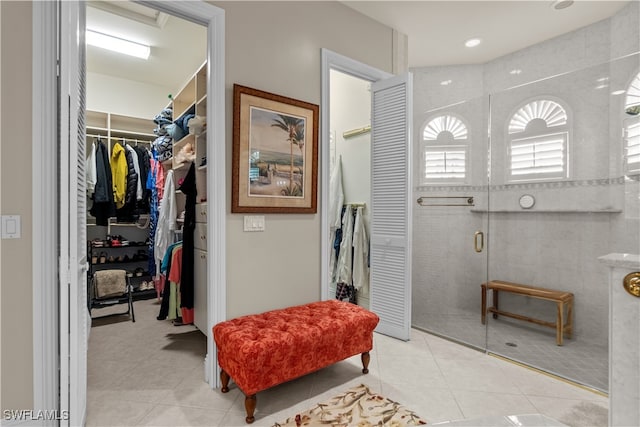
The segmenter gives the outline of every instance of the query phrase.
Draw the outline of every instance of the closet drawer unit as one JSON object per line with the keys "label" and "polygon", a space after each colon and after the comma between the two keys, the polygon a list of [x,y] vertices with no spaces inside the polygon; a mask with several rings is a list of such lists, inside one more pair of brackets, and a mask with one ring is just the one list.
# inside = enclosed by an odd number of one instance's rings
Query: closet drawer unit
{"label": "closet drawer unit", "polygon": [[195,221],[198,223],[206,223],[207,221],[207,205],[206,203],[196,204],[196,216]]}
{"label": "closet drawer unit", "polygon": [[195,223],[194,240],[194,248],[206,251],[207,249],[207,225],[203,223]]}
{"label": "closet drawer unit", "polygon": [[206,335],[208,330],[207,325],[207,253],[208,252],[196,249],[194,251],[194,325],[202,332]]}

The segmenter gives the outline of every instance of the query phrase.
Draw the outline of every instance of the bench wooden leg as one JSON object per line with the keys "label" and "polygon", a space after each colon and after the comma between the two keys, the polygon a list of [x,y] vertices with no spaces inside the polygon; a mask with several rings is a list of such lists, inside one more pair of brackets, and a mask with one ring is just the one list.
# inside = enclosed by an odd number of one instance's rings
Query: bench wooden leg
{"label": "bench wooden leg", "polygon": [[222,386],[221,391],[226,394],[229,390],[228,386],[230,378],[230,376],[223,370],[221,370],[220,373],[221,384]]}
{"label": "bench wooden leg", "polygon": [[363,367],[362,372],[364,374],[368,374],[369,370],[368,369],[368,365],[370,361],[370,356],[369,352],[363,352],[361,355],[361,359]]}
{"label": "bench wooden leg", "polygon": [[484,325],[486,322],[486,296],[487,292],[486,285],[482,283],[481,288],[481,323]]}
{"label": "bench wooden leg", "polygon": [[245,395],[245,407],[247,416],[245,420],[249,424],[253,423],[255,419],[254,414],[256,406],[256,395],[254,394],[252,395]]}
{"label": "bench wooden leg", "polygon": [[[498,290],[494,289],[492,291],[493,304],[493,308],[496,310],[500,309],[499,308],[498,304],[499,302],[499,294]],[[498,318],[498,314],[494,313],[493,314],[493,318],[496,319]]]}
{"label": "bench wooden leg", "polygon": [[566,332],[567,338],[571,339],[572,338],[573,328],[573,300],[569,300],[567,303],[567,317],[566,321],[567,323],[566,328]]}
{"label": "bench wooden leg", "polygon": [[564,305],[561,301],[557,303],[557,309],[556,332],[556,337],[557,345],[560,346],[563,344],[563,340],[564,318],[563,320],[564,312]]}

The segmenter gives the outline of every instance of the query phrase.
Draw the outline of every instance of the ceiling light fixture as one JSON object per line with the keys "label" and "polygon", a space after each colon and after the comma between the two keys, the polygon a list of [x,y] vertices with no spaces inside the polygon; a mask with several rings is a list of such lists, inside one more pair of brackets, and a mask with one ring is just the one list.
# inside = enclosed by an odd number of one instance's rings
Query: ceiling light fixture
{"label": "ceiling light fixture", "polygon": [[473,47],[477,46],[481,43],[481,39],[477,38],[471,38],[466,41],[465,44],[466,47]]}
{"label": "ceiling light fixture", "polygon": [[617,90],[612,92],[611,91],[611,95],[620,95],[626,93],[626,91],[624,90]]}
{"label": "ceiling light fixture", "polygon": [[144,59],[148,59],[150,52],[150,47],[139,43],[102,33],[87,29],[86,32],[86,44],[128,55]]}
{"label": "ceiling light fixture", "polygon": [[512,75],[518,75],[522,73],[522,70],[520,69],[513,69],[508,72]]}
{"label": "ceiling light fixture", "polygon": [[572,0],[556,0],[551,2],[551,5],[554,9],[559,10],[567,8],[573,5],[574,1]]}
{"label": "ceiling light fixture", "polygon": [[445,81],[441,81],[440,84],[444,86],[448,85],[452,83],[452,80],[443,80]]}

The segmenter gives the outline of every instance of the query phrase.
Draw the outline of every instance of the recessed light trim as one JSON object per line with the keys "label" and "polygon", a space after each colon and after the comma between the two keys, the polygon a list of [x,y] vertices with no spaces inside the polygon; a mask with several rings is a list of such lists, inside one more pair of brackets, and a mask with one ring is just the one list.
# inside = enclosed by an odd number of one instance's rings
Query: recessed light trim
{"label": "recessed light trim", "polygon": [[551,6],[555,9],[557,10],[561,10],[569,7],[573,5],[574,1],[572,0],[556,0],[551,2]]}
{"label": "recessed light trim", "polygon": [[466,41],[465,44],[466,47],[474,47],[478,46],[481,42],[481,39],[479,38],[471,38]]}
{"label": "recessed light trim", "polygon": [[139,43],[117,37],[102,33],[93,30],[87,29],[85,35],[87,44],[97,47],[128,55],[140,58],[147,60],[150,54],[150,47]]}

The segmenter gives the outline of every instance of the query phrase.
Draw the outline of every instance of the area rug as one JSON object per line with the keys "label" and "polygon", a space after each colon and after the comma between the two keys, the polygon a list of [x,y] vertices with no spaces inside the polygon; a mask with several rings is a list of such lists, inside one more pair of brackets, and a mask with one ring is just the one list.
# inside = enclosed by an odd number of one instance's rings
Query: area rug
{"label": "area rug", "polygon": [[356,426],[360,427],[373,426],[390,426],[397,427],[421,425],[428,423],[415,413],[396,402],[370,391],[366,385],[362,384],[334,397],[327,402],[318,404],[313,408],[289,418],[281,423],[276,423],[273,427],[327,426],[338,427]]}

